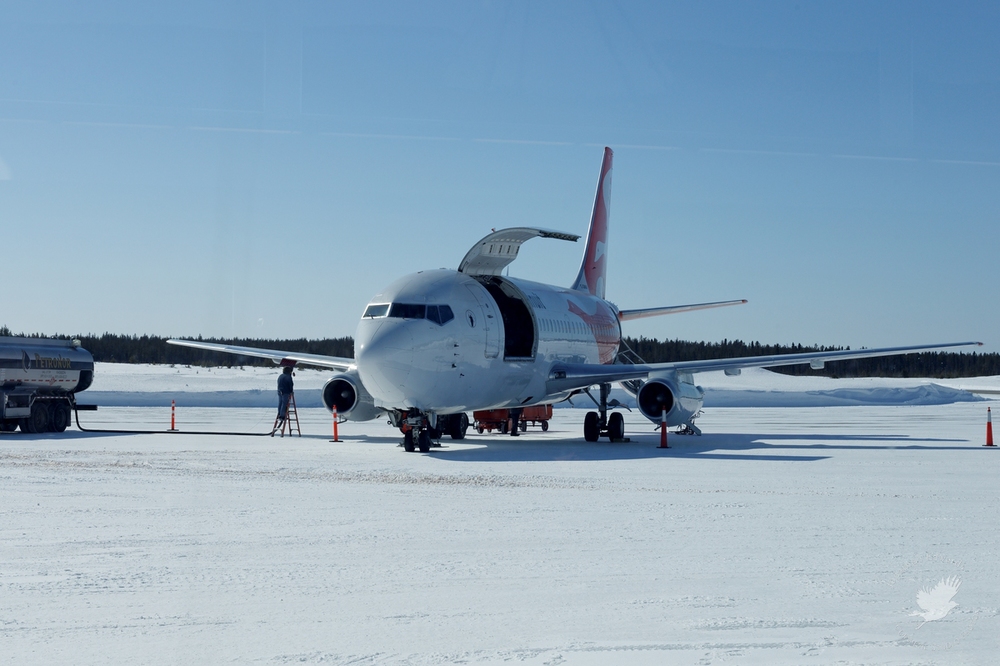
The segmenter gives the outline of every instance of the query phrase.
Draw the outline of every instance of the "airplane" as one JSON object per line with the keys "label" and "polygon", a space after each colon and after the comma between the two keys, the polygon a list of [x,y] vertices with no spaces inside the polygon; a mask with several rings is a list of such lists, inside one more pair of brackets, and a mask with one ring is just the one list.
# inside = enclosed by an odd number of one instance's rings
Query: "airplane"
{"label": "airplane", "polygon": [[[969,342],[644,364],[623,346],[622,324],[634,319],[743,304],[745,299],[642,309],[620,309],[605,297],[613,150],[605,148],[583,259],[575,279],[566,288],[510,277],[502,273],[517,257],[521,244],[535,238],[576,242],[579,235],[531,227],[514,227],[492,232],[475,243],[456,268],[421,271],[395,280],[370,300],[356,328],[354,359],[187,340],[167,340],[171,344],[269,359],[280,365],[310,365],[338,370],[322,389],[322,403],[344,420],[368,421],[383,415],[403,433],[404,450],[427,452],[443,434],[462,440],[469,425],[467,411],[555,404],[585,391],[598,405],[585,415],[583,426],[584,440],[595,443],[603,435],[616,442],[624,439],[624,420],[616,400],[608,401],[611,384],[617,382],[635,396],[639,412],[661,427],[682,427],[685,432],[701,434],[694,422],[703,407],[704,390],[693,381],[697,372],[720,370],[735,376],[744,368],[807,364],[816,369],[831,361],[920,352],[983,343]],[[593,386],[599,387],[598,399],[589,392]]]}

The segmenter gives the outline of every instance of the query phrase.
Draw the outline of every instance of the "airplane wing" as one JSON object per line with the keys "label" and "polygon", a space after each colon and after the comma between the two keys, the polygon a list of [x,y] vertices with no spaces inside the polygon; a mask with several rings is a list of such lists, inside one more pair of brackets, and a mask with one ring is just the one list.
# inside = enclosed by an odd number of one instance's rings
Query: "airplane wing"
{"label": "airplane wing", "polygon": [[169,339],[166,343],[176,345],[226,353],[270,359],[277,365],[288,366],[302,364],[344,370],[355,368],[355,359],[277,350],[273,350],[197,341]]}
{"label": "airplane wing", "polygon": [[547,382],[547,388],[550,393],[558,393],[570,390],[586,388],[594,384],[644,378],[653,373],[668,371],[700,372],[758,367],[774,367],[809,363],[815,369],[821,369],[826,362],[932,351],[965,346],[982,346],[982,342],[960,342],[928,345],[788,354],[720,359],[710,359],[648,364],[611,364],[607,365],[558,363],[553,366]]}

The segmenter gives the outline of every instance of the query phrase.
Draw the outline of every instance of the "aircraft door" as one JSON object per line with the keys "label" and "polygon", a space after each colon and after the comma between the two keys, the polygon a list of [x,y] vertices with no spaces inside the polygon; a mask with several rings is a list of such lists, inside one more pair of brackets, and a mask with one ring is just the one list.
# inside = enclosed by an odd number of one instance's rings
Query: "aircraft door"
{"label": "aircraft door", "polygon": [[481,313],[473,313],[476,321],[468,322],[473,328],[482,326],[486,336],[485,358],[495,358],[499,355],[500,345],[500,324],[492,299],[484,287],[477,284],[466,285],[480,306]]}

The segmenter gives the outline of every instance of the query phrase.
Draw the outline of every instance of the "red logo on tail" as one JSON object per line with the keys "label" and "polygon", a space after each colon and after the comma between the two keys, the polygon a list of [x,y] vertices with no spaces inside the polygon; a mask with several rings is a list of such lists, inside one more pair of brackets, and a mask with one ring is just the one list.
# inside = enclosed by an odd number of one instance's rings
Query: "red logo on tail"
{"label": "red logo on tail", "polygon": [[605,283],[609,212],[610,212],[611,179],[613,155],[613,151],[606,147],[591,220],[583,261],[577,278],[572,288],[585,292],[603,299],[605,295]]}

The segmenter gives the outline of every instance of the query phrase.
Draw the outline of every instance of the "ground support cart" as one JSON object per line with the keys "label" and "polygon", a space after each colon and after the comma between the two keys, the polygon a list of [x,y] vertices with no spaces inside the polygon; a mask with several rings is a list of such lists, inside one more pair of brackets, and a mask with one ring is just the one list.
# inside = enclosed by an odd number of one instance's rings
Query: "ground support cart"
{"label": "ground support cart", "polygon": [[[507,434],[512,426],[509,409],[497,409],[495,410],[482,410],[474,412],[474,425],[478,433],[491,432],[495,430],[503,434]],[[548,431],[548,422],[552,417],[552,405],[541,405],[523,408],[518,426],[522,432],[526,431],[529,423],[540,427],[544,431]]]}

